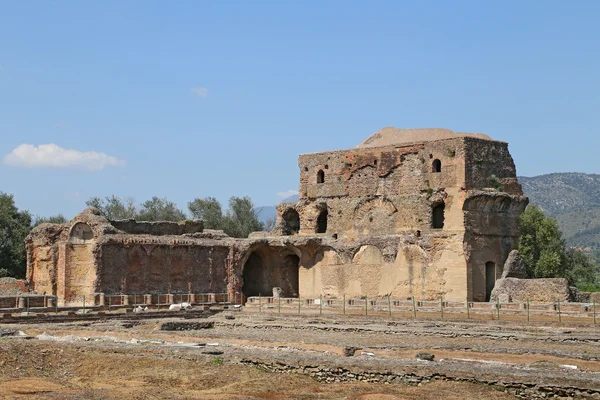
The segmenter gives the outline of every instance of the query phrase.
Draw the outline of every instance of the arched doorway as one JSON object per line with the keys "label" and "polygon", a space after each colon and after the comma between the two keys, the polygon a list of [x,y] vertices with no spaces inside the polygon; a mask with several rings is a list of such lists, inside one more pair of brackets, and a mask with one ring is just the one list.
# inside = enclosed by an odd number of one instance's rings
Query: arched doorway
{"label": "arched doorway", "polygon": [[264,276],[263,259],[259,253],[253,251],[248,258],[244,266],[242,274],[243,284],[242,291],[245,297],[249,297],[261,295],[265,295],[269,296],[271,295],[264,286]]}
{"label": "arched doorway", "polygon": [[316,233],[326,233],[327,231],[327,226],[328,212],[326,208],[325,210],[321,211],[317,219],[317,222]]}
{"label": "arched doorway", "polygon": [[94,243],[94,234],[91,227],[87,223],[77,222],[71,229],[68,242],[64,249],[65,253],[64,276],[64,281],[57,284],[57,294],[64,299],[65,304],[82,304],[84,296],[90,296],[94,291],[94,286],[97,278],[96,273],[94,254],[92,250]]}
{"label": "arched doorway", "polygon": [[300,217],[298,212],[294,209],[290,208],[285,211],[282,216],[284,223],[284,227],[283,231],[284,235],[293,235],[299,232],[300,228]]}
{"label": "arched doorway", "polygon": [[284,297],[299,297],[299,262],[300,260],[298,256],[294,254],[289,254],[283,258],[282,266],[281,271],[281,278],[283,294]]}
{"label": "arched doorway", "polygon": [[283,250],[265,246],[255,250],[249,255],[244,265],[242,273],[242,292],[246,298],[262,295],[262,296],[269,297],[273,295],[273,288],[277,287],[281,288],[283,297],[298,297],[299,293],[299,267],[300,259],[298,255],[290,253],[288,249]]}
{"label": "arched doorway", "polygon": [[433,173],[437,173],[441,172],[441,162],[439,159],[435,159],[432,164],[432,171]]}
{"label": "arched doorway", "polygon": [[486,301],[490,301],[492,291],[495,285],[496,277],[496,267],[494,262],[488,261],[485,266],[486,289]]}

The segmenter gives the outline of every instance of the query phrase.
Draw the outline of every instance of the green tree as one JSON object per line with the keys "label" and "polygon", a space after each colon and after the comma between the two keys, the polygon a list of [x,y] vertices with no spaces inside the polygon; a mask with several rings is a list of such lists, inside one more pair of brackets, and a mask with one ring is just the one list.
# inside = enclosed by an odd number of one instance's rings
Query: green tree
{"label": "green tree", "polygon": [[164,198],[159,198],[155,196],[151,200],[145,201],[141,206],[136,219],[143,221],[182,221],[186,219],[185,213],[177,208],[176,204]]}
{"label": "green tree", "polygon": [[224,231],[230,236],[240,238],[248,237],[249,234],[256,231],[260,231],[264,229],[263,223],[259,221],[258,216],[251,198],[247,196],[243,197],[236,197],[234,196],[229,199],[229,206],[224,219]]}
{"label": "green tree", "polygon": [[67,220],[64,216],[64,215],[59,213],[59,214],[53,216],[47,217],[42,217],[36,216],[33,223],[33,227],[35,227],[43,223],[62,224],[67,222]]}
{"label": "green tree", "polygon": [[597,283],[598,267],[588,255],[576,249],[566,249],[564,241],[556,220],[545,215],[542,210],[531,204],[521,216],[521,235],[519,245],[519,250],[527,266],[527,273],[530,278],[545,278],[560,277],[567,278],[571,284],[582,285],[592,285]]}
{"label": "green tree", "polygon": [[205,228],[210,229],[220,229],[230,236],[240,238],[248,237],[250,233],[264,229],[264,224],[258,220],[258,213],[250,197],[230,197],[227,211],[223,213],[221,205],[215,197],[207,197],[203,199],[195,199],[187,205],[191,214],[196,218],[203,220]]}
{"label": "green tree", "polygon": [[26,262],[25,239],[31,228],[31,215],[26,211],[19,211],[15,204],[13,196],[0,191],[0,275],[11,276],[18,278],[24,278],[26,270]]}
{"label": "green tree", "polygon": [[203,220],[205,229],[223,229],[223,224],[224,218],[221,205],[215,197],[207,197],[203,199],[197,198],[187,204],[189,211],[194,218]]}
{"label": "green tree", "polygon": [[595,260],[587,254],[575,248],[569,248],[566,253],[568,262],[568,277],[569,281],[574,283],[580,290],[587,291],[600,291],[600,281],[599,277],[600,273],[600,266],[596,260]]}
{"label": "green tree", "polygon": [[103,216],[110,220],[133,219],[137,217],[138,212],[133,198],[128,198],[124,200],[114,195],[102,199],[98,197],[91,197],[86,203],[87,206],[97,208]]}

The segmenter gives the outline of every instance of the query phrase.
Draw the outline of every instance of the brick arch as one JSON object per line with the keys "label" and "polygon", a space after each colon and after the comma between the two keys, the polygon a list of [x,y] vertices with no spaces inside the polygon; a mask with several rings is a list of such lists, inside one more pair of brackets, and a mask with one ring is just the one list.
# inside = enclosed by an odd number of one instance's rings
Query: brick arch
{"label": "brick arch", "polygon": [[364,235],[383,234],[389,234],[394,232],[395,218],[391,217],[399,211],[392,201],[386,198],[373,198],[361,203],[355,208],[353,218],[354,226],[357,232]]}

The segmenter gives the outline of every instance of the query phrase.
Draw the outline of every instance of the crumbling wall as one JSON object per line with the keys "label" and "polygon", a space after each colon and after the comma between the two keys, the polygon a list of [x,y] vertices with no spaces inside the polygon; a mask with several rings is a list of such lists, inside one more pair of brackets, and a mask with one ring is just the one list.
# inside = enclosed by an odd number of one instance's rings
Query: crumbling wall
{"label": "crumbling wall", "polygon": [[118,220],[110,222],[116,229],[134,235],[145,235],[143,234],[160,236],[167,235],[180,235],[198,233],[203,232],[203,221],[199,220],[191,220],[179,222],[161,221],[136,221],[132,219],[128,220]]}
{"label": "crumbling wall", "polygon": [[396,298],[413,298],[427,300],[443,298],[450,300],[461,300],[466,298],[466,272],[462,243],[462,235],[448,234],[432,234],[419,237],[409,234],[401,236],[380,237],[353,243],[336,245],[334,241],[328,242],[328,246],[319,250],[312,261],[309,253],[301,258],[300,271],[300,296],[317,297],[321,294],[332,297],[383,297],[389,295]]}
{"label": "crumbling wall", "polygon": [[134,294],[159,293],[227,293],[227,280],[226,261],[229,251],[228,244],[213,241],[167,238],[163,240],[141,237],[115,237],[106,239],[102,246],[99,291],[109,294],[130,293]]}
{"label": "crumbling wall", "polygon": [[500,299],[504,302],[554,302],[559,301],[566,302],[570,301],[571,295],[567,279],[561,278],[527,279],[509,278],[505,278],[497,281],[491,297],[491,301],[496,301]]}
{"label": "crumbling wall", "polygon": [[508,144],[504,142],[486,140],[475,138],[465,138],[465,158],[466,172],[465,176],[467,189],[477,189],[492,188],[512,194],[517,195],[522,195],[522,190],[520,185],[517,180],[515,164],[508,150]]}
{"label": "crumbling wall", "polygon": [[460,189],[464,182],[464,159],[463,138],[435,141],[411,145],[374,148],[364,148],[305,155],[299,157],[300,175],[300,202],[296,205],[285,204],[279,211],[274,234],[282,234],[286,231],[283,213],[293,207],[300,215],[300,235],[311,236],[318,234],[318,217],[327,210],[327,225],[326,234],[349,240],[378,235],[398,234],[408,229],[423,231],[432,230],[432,210],[437,205],[444,204],[446,219],[443,229],[462,230],[462,195]]}
{"label": "crumbling wall", "polygon": [[467,272],[469,290],[467,296],[471,301],[488,301],[492,289],[487,284],[489,278],[486,264],[493,263],[495,268],[493,282],[501,278],[504,264],[510,252],[518,247],[520,215],[524,210],[528,202],[527,197],[495,192],[481,192],[471,191],[463,205],[464,213],[465,235],[464,245],[468,271]]}
{"label": "crumbling wall", "polygon": [[26,239],[27,266],[26,279],[30,284],[30,289],[40,294],[44,293],[54,295],[56,294],[59,243],[60,237],[68,231],[68,224],[41,224],[33,229]]}

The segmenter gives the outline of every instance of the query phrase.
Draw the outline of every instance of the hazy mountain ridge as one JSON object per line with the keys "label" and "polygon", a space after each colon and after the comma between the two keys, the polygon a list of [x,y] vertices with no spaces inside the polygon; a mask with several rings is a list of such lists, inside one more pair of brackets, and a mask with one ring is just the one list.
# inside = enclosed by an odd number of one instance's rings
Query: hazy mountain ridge
{"label": "hazy mountain ridge", "polygon": [[596,207],[600,207],[600,175],[595,174],[573,173],[554,173],[532,177],[520,177],[518,178],[526,195],[530,198],[531,202],[535,204],[542,209],[545,213],[555,217],[564,213],[579,209],[586,209]]}
{"label": "hazy mountain ridge", "polygon": [[545,213],[556,218],[568,244],[574,246],[583,247],[600,248],[600,175],[596,174],[572,173],[553,173],[532,177],[519,177],[524,193],[530,198],[530,202],[541,208]]}
{"label": "hazy mountain ridge", "polygon": [[[271,220],[275,220],[277,213],[276,206],[260,206],[254,208],[258,214],[258,218],[261,222],[265,223]],[[281,203],[291,202],[295,202],[299,201],[299,195],[294,195],[289,197],[282,200]]]}

